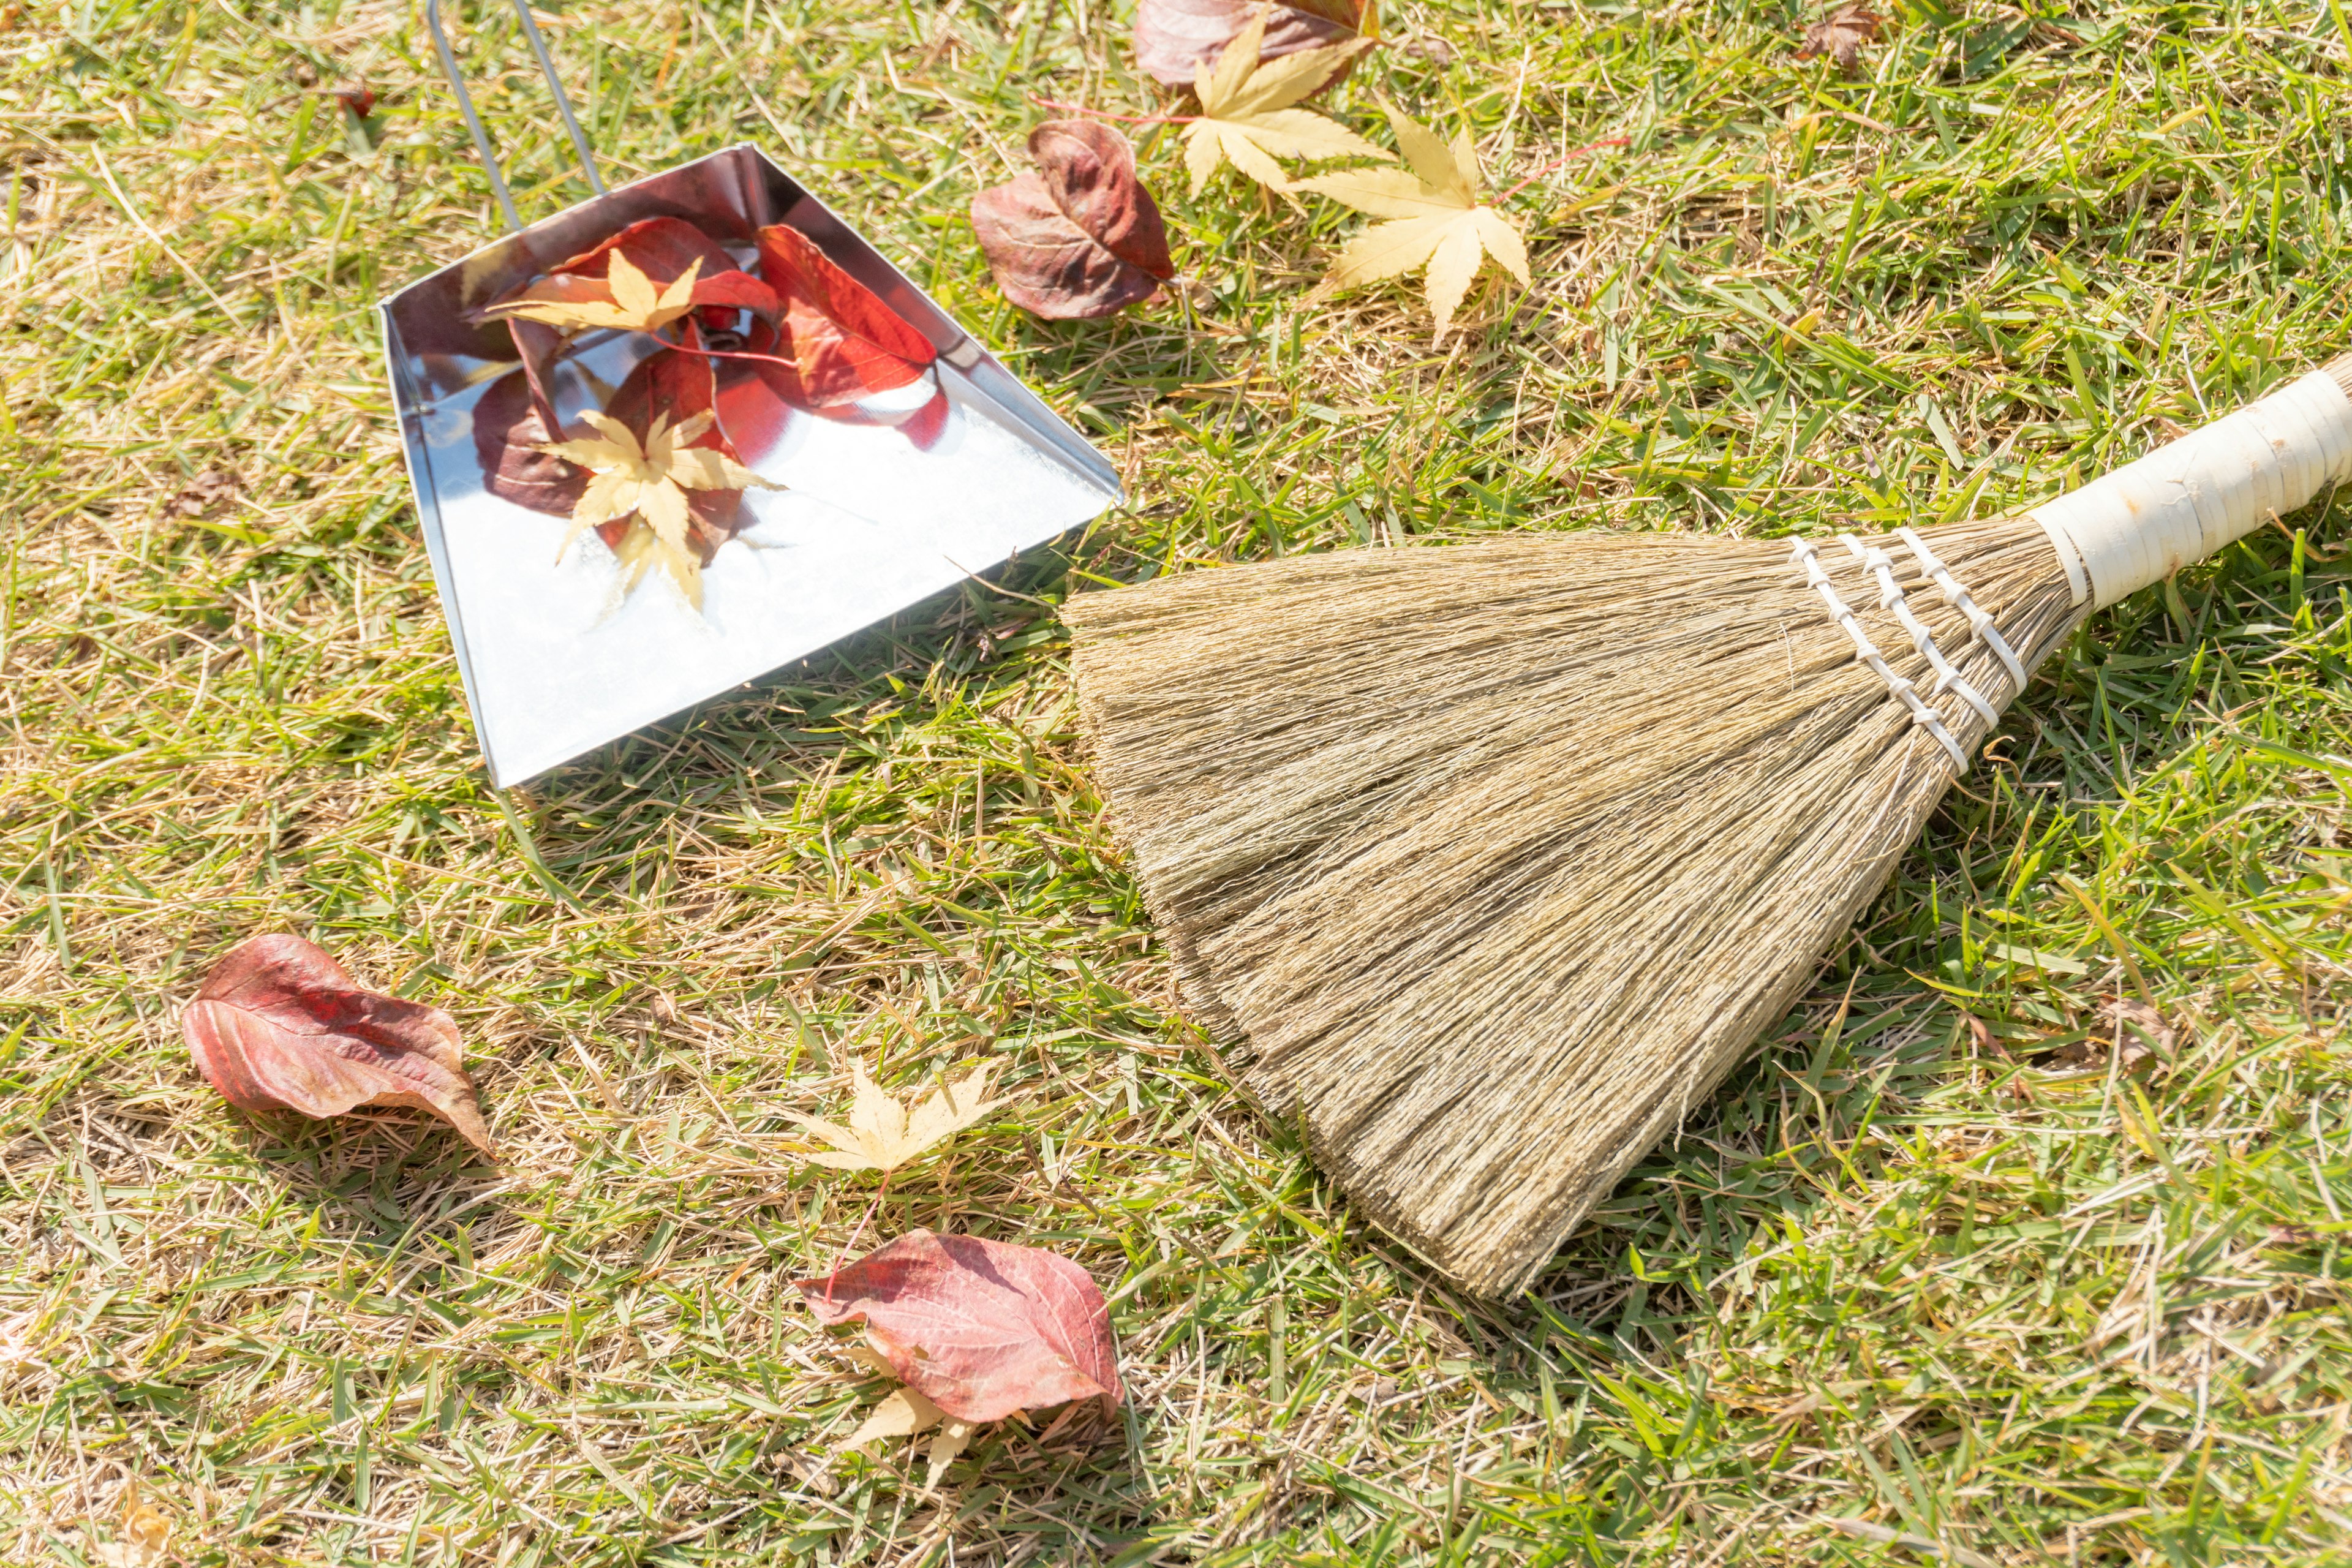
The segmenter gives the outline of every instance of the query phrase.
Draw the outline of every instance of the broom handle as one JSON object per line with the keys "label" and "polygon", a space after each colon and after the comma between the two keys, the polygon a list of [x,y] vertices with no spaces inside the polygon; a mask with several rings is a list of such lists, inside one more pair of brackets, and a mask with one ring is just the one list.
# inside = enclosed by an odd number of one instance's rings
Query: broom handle
{"label": "broom handle", "polygon": [[2217,551],[2273,518],[2304,506],[2331,484],[2352,482],[2352,355],[2347,355],[2240,410],[2028,513],[2048,534],[2067,573],[2074,604],[2105,607]]}

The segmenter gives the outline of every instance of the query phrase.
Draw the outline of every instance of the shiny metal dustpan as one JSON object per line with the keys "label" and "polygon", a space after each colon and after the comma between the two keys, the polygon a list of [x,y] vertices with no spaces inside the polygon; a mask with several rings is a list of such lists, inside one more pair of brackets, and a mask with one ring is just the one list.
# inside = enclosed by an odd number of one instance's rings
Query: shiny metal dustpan
{"label": "shiny metal dustpan", "polygon": [[[512,233],[394,294],[380,305],[388,363],[415,500],[478,734],[495,784],[516,784],[849,635],[1100,513],[1122,497],[1115,468],[908,279],[761,152],[743,144],[606,192],[524,0],[513,2],[596,196],[529,226],[521,224],[442,30],[437,0],[427,0],[426,22]],[[592,535],[572,540],[571,520],[507,500],[476,437],[484,398],[518,388],[519,354],[507,327],[470,313],[640,221],[684,217],[737,256],[755,255],[754,235],[784,224],[889,308],[937,352],[924,382],[849,406],[795,411],[765,427],[745,464],[781,490],[746,490],[734,533],[702,565],[698,609],[677,585],[629,579],[621,558]],[[583,333],[539,389],[570,435],[647,356],[639,333]]]}

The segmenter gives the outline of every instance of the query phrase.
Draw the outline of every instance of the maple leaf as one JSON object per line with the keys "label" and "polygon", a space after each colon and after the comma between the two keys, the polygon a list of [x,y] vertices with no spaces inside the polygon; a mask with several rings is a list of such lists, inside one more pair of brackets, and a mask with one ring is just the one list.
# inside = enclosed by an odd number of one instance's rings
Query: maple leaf
{"label": "maple leaf", "polygon": [[1842,69],[1851,71],[1857,68],[1864,46],[1877,39],[1884,20],[1863,5],[1850,4],[1807,26],[1797,56],[1801,59],[1827,56]]}
{"label": "maple leaf", "polygon": [[317,1118],[337,1116],[362,1104],[404,1106],[432,1111],[487,1154],[492,1146],[469,1079],[462,1069],[457,1025],[442,1010],[362,989],[331,955],[298,937],[276,933],[252,939],[235,949],[215,966],[181,1019],[184,1037],[205,1078],[230,1103],[248,1111],[291,1110]]}
{"label": "maple leaf", "polygon": [[811,1310],[828,1327],[863,1322],[868,1339],[895,1374],[950,1419],[978,1423],[1081,1399],[1098,1399],[1112,1409],[1123,1399],[1107,1303],[1091,1277],[1076,1264],[1050,1251],[919,1228],[827,1277],[795,1281]]}
{"label": "maple leaf", "polygon": [[695,310],[695,291],[701,263],[698,257],[667,288],[657,289],[650,278],[621,250],[611,251],[607,277],[601,280],[575,275],[558,275],[485,310],[488,316],[518,317],[568,330],[603,327],[653,332]]}
{"label": "maple leaf", "polygon": [[585,411],[581,417],[603,434],[603,439],[575,439],[543,445],[540,450],[591,470],[593,475],[575,506],[558,559],[582,531],[633,516],[639,521],[614,548],[625,572],[625,591],[633,588],[650,565],[661,564],[697,609],[701,608],[700,560],[690,545],[691,515],[688,489],[781,489],[715,448],[688,445],[711,426],[713,416],[706,409],[671,426],[667,414],[655,414],[642,444],[624,422],[597,411]]}
{"label": "maple leaf", "polygon": [[803,1154],[810,1163],[835,1169],[892,1171],[1006,1103],[1005,1098],[989,1101],[983,1098],[994,1066],[986,1062],[958,1080],[944,1083],[910,1112],[870,1079],[860,1063],[852,1062],[855,1099],[846,1128],[802,1114],[793,1118],[838,1152]]}
{"label": "maple leaf", "polygon": [[[979,1423],[951,1419],[925,1395],[911,1387],[900,1386],[878,1403],[853,1435],[838,1447],[842,1453],[883,1438],[913,1436],[938,1429],[929,1448],[926,1489],[935,1489],[950,1464],[967,1447]],[[888,1373],[888,1363],[871,1351],[859,1357]]]}
{"label": "maple leaf", "polygon": [[1261,65],[1258,56],[1269,13],[1263,9],[1225,47],[1214,67],[1199,67],[1193,82],[1202,112],[1184,127],[1192,195],[1197,197],[1223,162],[1276,191],[1292,188],[1276,158],[1322,159],[1353,155],[1386,160],[1391,156],[1329,119],[1292,106],[1321,88],[1372,42],[1360,38],[1299,52]]}
{"label": "maple leaf", "polygon": [[1533,286],[1524,240],[1517,226],[1478,199],[1480,175],[1475,151],[1465,130],[1449,144],[1384,100],[1383,104],[1411,170],[1352,168],[1299,181],[1295,189],[1314,191],[1386,221],[1370,226],[1340,251],[1321,287],[1329,290],[1392,277],[1426,266],[1424,287],[1435,322],[1435,338],[1442,341],[1463,298],[1486,254],[1499,261],[1523,286]]}

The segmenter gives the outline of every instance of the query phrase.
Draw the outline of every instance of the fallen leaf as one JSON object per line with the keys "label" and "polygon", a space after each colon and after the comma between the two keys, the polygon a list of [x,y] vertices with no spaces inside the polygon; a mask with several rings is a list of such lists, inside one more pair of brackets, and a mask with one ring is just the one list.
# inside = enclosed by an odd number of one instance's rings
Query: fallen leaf
{"label": "fallen leaf", "polygon": [[2095,1068],[2104,1071],[2111,1060],[2125,1073],[2137,1073],[2159,1058],[2169,1062],[2174,1053],[2177,1035],[2156,1008],[2138,999],[2117,998],[2100,1008],[2100,1016],[2109,1026],[2109,1032],[2068,1044],[2051,1053],[2042,1065],[2073,1071]]}
{"label": "fallen leaf", "polygon": [[563,279],[532,286],[525,294],[489,308],[491,313],[536,321],[565,330],[602,327],[654,332],[696,309],[693,295],[700,267],[698,259],[667,287],[660,289],[621,250],[612,254],[605,279]]}
{"label": "fallen leaf", "polygon": [[319,1119],[338,1115],[362,1105],[405,1106],[433,1112],[488,1155],[493,1150],[462,1061],[457,1023],[442,1010],[362,989],[333,958],[310,942],[285,933],[249,939],[221,960],[182,1016],[183,1034],[204,1076],[234,1105],[251,1112],[288,1109]]}
{"label": "fallen leaf", "polygon": [[[593,247],[557,264],[543,276],[483,308],[477,315],[485,320],[539,322],[565,332],[603,327],[655,333],[695,310],[746,310],[772,318],[782,305],[771,283],[740,269],[730,254],[699,227],[680,218],[643,219]],[[527,358],[530,346],[518,339]]]}
{"label": "fallen leaf", "polygon": [[474,407],[473,432],[477,458],[483,471],[485,490],[501,499],[547,515],[570,516],[591,478],[589,473],[543,450],[558,433],[546,428],[526,370],[516,370],[490,384]]}
{"label": "fallen leaf", "polygon": [[939,1426],[945,1417],[938,1406],[919,1392],[901,1386],[876,1405],[863,1424],[838,1447],[844,1450],[859,1447],[876,1440],[918,1434]]}
{"label": "fallen leaf", "polygon": [[760,229],[757,237],[761,272],[783,299],[782,342],[776,352],[792,361],[794,386],[779,394],[813,407],[848,402],[909,384],[924,375],[939,352],[930,340],[829,257],[811,237],[788,226],[777,223]]}
{"label": "fallen leaf", "polygon": [[170,514],[187,519],[209,518],[236,500],[240,482],[234,474],[225,469],[214,468],[201,471],[184,487],[173,495],[165,509]]}
{"label": "fallen leaf", "polygon": [[2134,1032],[2146,1042],[2143,1052],[2149,1049],[2168,1062],[2174,1058],[2177,1043],[2177,1032],[2157,1008],[2144,1001],[2133,998],[2117,998],[2102,1010],[2114,1026],[2118,1038]]}
{"label": "fallen leaf", "polygon": [[152,1568],[164,1562],[169,1553],[169,1523],[166,1517],[146,1501],[135,1479],[125,1486],[122,1513],[117,1527],[117,1540],[94,1545],[91,1555],[108,1568]]}
{"label": "fallen leaf", "polygon": [[967,1447],[976,1429],[977,1423],[945,1419],[929,1448],[925,1491],[935,1490],[949,1467]]}
{"label": "fallen leaf", "polygon": [[[732,462],[740,462],[740,454],[716,422],[715,359],[696,352],[704,342],[694,321],[680,322],[678,349],[649,355],[639,362],[607,401],[604,411],[639,435],[649,432],[656,416],[666,415],[675,426],[709,412],[714,418],[709,427],[684,438],[684,445],[713,450]],[[749,521],[741,510],[743,489],[724,487],[686,488],[690,521],[688,541],[702,567],[709,567],[719,547]],[[598,526],[600,536],[617,552],[633,522],[608,522]]]}
{"label": "fallen leaf", "polygon": [[853,1062],[854,1100],[847,1128],[802,1114],[792,1118],[839,1152],[802,1155],[810,1163],[835,1169],[891,1171],[1001,1107],[1006,1100],[983,1098],[995,1064],[985,1062],[958,1080],[943,1083],[910,1113],[869,1078],[861,1063]]}
{"label": "fallen leaf", "polygon": [[1278,191],[1292,188],[1276,158],[1315,159],[1358,156],[1386,160],[1390,155],[1336,122],[1294,105],[1327,84],[1371,42],[1362,38],[1299,52],[1261,66],[1258,55],[1268,17],[1262,9],[1225,47],[1213,68],[1204,64],[1195,71],[1194,85],[1201,112],[1183,128],[1192,195],[1198,196],[1222,163],[1229,162],[1250,177]]}
{"label": "fallen leaf", "polygon": [[1858,67],[1863,47],[1879,37],[1884,19],[1863,5],[1850,4],[1807,26],[1797,55],[1800,59],[1828,56],[1843,70],[1852,71]]}
{"label": "fallen leaf", "polygon": [[715,447],[693,445],[709,429],[715,418],[707,407],[673,425],[667,413],[654,413],[642,440],[623,420],[595,410],[581,416],[602,437],[550,443],[541,449],[593,472],[572,514],[572,525],[558,555],[584,530],[633,518],[637,521],[614,547],[625,571],[624,592],[633,589],[650,565],[661,565],[697,609],[701,608],[700,553],[693,535],[695,522],[688,498],[688,490],[740,490],[751,487],[781,489]]}
{"label": "fallen leaf", "polygon": [[999,287],[1014,304],[1049,320],[1102,317],[1153,295],[1174,272],[1160,208],[1136,177],[1132,149],[1121,133],[1095,121],[1064,120],[1043,122],[1029,134],[1028,148],[1039,169],[975,195],[970,208],[974,228]]}
{"label": "fallen leaf", "polygon": [[1122,1397],[1107,1304],[1090,1276],[1075,1263],[1041,1249],[918,1229],[827,1277],[795,1282],[814,1312],[827,1327],[860,1322],[897,1374],[953,1420],[980,1423],[1083,1398],[1099,1398],[1114,1408]]}
{"label": "fallen leaf", "polygon": [[1310,177],[1294,187],[1325,195],[1386,221],[1371,226],[1341,250],[1321,287],[1330,290],[1397,276],[1425,266],[1424,289],[1435,321],[1435,339],[1442,341],[1485,256],[1491,255],[1525,287],[1533,286],[1524,240],[1517,226],[1478,199],[1480,171],[1468,133],[1460,132],[1450,145],[1391,104],[1383,104],[1411,169],[1352,169]]}
{"label": "fallen leaf", "polygon": [[1370,0],[1306,0],[1267,7],[1257,0],[1139,0],[1131,37],[1138,67],[1165,86],[1192,86],[1200,68],[1213,65],[1231,42],[1246,28],[1255,16],[1266,15],[1256,57],[1264,62],[1375,34],[1375,15]]}

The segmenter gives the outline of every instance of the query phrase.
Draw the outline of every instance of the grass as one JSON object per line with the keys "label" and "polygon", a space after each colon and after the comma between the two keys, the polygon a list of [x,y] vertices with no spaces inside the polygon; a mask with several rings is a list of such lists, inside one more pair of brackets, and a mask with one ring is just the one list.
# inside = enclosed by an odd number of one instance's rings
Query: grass
{"label": "grass", "polygon": [[[6,755],[0,835],[0,1560],[100,1563],[135,1481],[185,1563],[2315,1563],[2340,1561],[2352,1508],[2348,1060],[2337,1010],[2352,901],[2352,563],[2334,500],[2099,618],[2032,690],[1811,995],[1512,1305],[1465,1301],[1357,1223],[1285,1132],[1255,1121],[1190,1030],[1079,763],[1054,600],[1069,562],[1108,577],[1359,542],[1580,524],[1772,531],[1981,514],[2041,497],[2352,342],[2351,23],[2342,4],[1901,5],[1853,77],[1793,57],[1806,12],[1776,4],[1400,4],[1336,108],[1375,136],[1371,89],[1477,137],[1497,189],[1577,145],[1624,135],[1513,198],[1535,244],[1535,292],[1483,279],[1443,345],[1405,287],[1315,301],[1306,289],[1355,217],[1233,183],[1188,202],[1164,129],[1142,151],[1182,249],[1181,297],[1118,321],[1042,326],[998,300],[968,237],[966,198],[1017,168],[1033,92],[1142,114],[1118,6],[1049,0],[611,0],[550,16],[548,31],[615,178],[751,138],[850,212],[1127,468],[1133,503],[1081,539],[503,798],[478,768],[378,375],[372,300],[493,231],[488,194],[409,4],[65,0],[0,8],[0,350]],[[904,1454],[828,1458],[881,1385],[828,1354],[788,1282],[832,1263],[875,1192],[793,1159],[792,1111],[838,1112],[854,1055],[903,1086],[986,1052],[1020,1100],[890,1187],[868,1235],[948,1226],[1066,1251],[1111,1292],[1132,1400],[1106,1438],[1010,1425],[984,1435],[931,1496]],[[228,945],[278,928],[311,934],[367,979],[457,1016],[504,1160],[399,1113],[320,1123],[234,1113],[193,1072],[174,1013]],[[581,194],[503,8],[484,3],[466,55],[527,213]],[[383,99],[362,126],[319,89],[361,77]]]}

